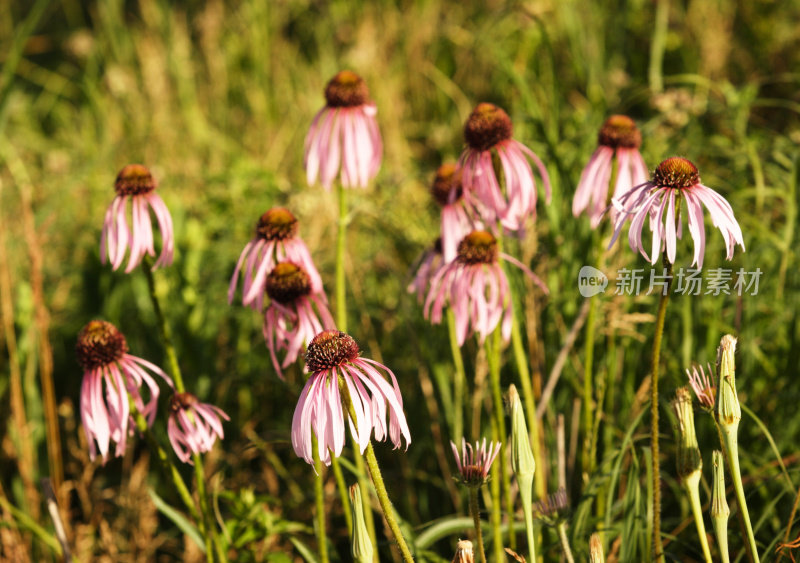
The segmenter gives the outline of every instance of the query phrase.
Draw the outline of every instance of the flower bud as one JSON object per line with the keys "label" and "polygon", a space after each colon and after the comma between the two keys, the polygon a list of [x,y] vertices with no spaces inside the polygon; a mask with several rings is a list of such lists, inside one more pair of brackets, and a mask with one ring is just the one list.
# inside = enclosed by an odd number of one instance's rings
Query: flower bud
{"label": "flower bud", "polygon": [[468,540],[459,540],[457,544],[456,551],[452,563],[474,563],[473,543]]}
{"label": "flower bud", "polygon": [[349,490],[354,517],[352,547],[352,554],[355,561],[359,563],[371,563],[373,560],[373,547],[366,527],[360,488],[357,484],[351,486]]}
{"label": "flower bud", "polygon": [[603,550],[603,546],[599,534],[593,533],[590,538],[590,563],[605,563],[605,558]]}
{"label": "flower bud", "polygon": [[718,350],[717,369],[719,380],[718,387],[718,417],[720,424],[727,426],[737,425],[741,419],[741,407],[737,395],[735,379],[735,360],[736,338],[730,335],[725,335],[722,339]]}
{"label": "flower bud", "polygon": [[529,490],[532,484],[535,468],[535,462],[529,439],[525,417],[520,398],[515,386],[512,384],[509,388],[509,394],[511,422],[511,462],[512,468],[520,484],[520,490],[524,487]]}
{"label": "flower bud", "polygon": [[675,427],[676,439],[678,443],[677,460],[677,473],[680,479],[684,480],[694,473],[699,473],[702,468],[702,460],[696,436],[692,403],[692,396],[688,387],[681,387],[677,390],[675,399],[671,402],[671,406],[676,415],[678,423]]}

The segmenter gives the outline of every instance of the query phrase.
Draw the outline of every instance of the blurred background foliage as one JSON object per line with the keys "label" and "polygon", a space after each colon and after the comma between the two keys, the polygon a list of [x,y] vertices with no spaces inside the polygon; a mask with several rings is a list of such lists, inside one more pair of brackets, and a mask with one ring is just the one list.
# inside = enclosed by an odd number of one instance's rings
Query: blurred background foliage
{"label": "blurred background foliage", "polygon": [[[328,79],[344,67],[364,76],[376,105],[386,148],[381,172],[371,189],[352,193],[347,265],[351,330],[366,355],[390,365],[401,382],[414,441],[406,454],[377,447],[398,510],[415,537],[436,520],[459,515],[449,493],[448,379],[452,371],[446,328],[429,326],[407,286],[420,253],[438,236],[438,210],[427,191],[437,165],[460,155],[462,124],[476,102],[491,101],[507,109],[515,124],[515,135],[545,160],[553,180],[554,198],[511,251],[532,266],[551,288],[549,297],[527,293],[525,317],[535,383],[541,389],[581,310],[576,272],[597,259],[588,221],[571,217],[571,199],[582,168],[595,148],[598,127],[610,113],[627,113],[640,124],[648,166],[677,153],[697,163],[703,181],[729,199],[744,230],[747,251],[725,263],[721,236],[709,230],[705,266],[763,271],[758,295],[677,297],[668,310],[662,389],[666,403],[691,362],[713,362],[719,338],[728,331],[739,335],[739,396],[767,423],[789,479],[761,430],[747,417],[742,425],[743,465],[759,540],[770,554],[787,526],[798,478],[800,326],[796,240],[800,127],[800,3],[761,0],[452,2],[442,0],[310,1],[11,1],[0,13],[0,270],[3,320],[0,371],[0,497],[7,499],[0,539],[8,557],[52,558],[46,543],[7,510],[9,503],[49,530],[37,479],[54,471],[48,450],[41,376],[52,372],[65,480],[58,494],[73,548],[79,560],[196,560],[198,549],[153,505],[148,489],[171,503],[174,495],[139,442],[104,467],[89,463],[77,407],[81,374],[73,353],[77,331],[92,318],[105,318],[122,329],[134,354],[164,364],[143,276],[112,271],[99,263],[99,233],[118,169],[134,161],[151,166],[176,225],[176,262],[156,275],[187,382],[202,397],[230,413],[225,439],[209,456],[209,481],[239,560],[299,561],[303,543],[314,545],[309,508],[313,472],[290,448],[291,414],[303,381],[300,368],[291,369],[286,384],[275,377],[263,342],[260,315],[226,301],[226,289],[236,260],[262,212],[276,204],[291,208],[330,291],[333,282],[336,196],[306,185],[302,162],[303,140]],[[643,402],[637,396],[648,359],[654,297],[620,298],[606,294],[595,363],[618,383],[603,423],[604,456],[614,456],[631,429],[634,447],[614,476],[622,478],[612,514],[610,539],[620,560],[637,560],[636,543],[645,539],[645,426],[630,427]],[[550,479],[554,480],[555,416],[566,415],[568,440],[577,441],[573,421],[582,378],[583,333],[579,331],[543,420]],[[674,477],[672,445],[664,448],[665,530],[676,536],[667,549],[685,560],[699,557],[687,508]],[[330,539],[341,560],[348,560],[347,534],[332,479],[328,477]],[[588,537],[598,524],[589,510],[578,510],[570,530],[579,559],[586,557]],[[447,560],[467,527],[454,527],[427,547],[420,560]],[[485,374],[474,342],[464,348],[471,388],[479,400]],[[609,268],[647,266],[623,244],[610,257]],[[697,424],[707,468],[716,439],[709,420]],[[15,418],[13,405],[15,380],[21,383],[24,419]],[[689,267],[690,246],[683,242],[676,267]],[[545,550],[555,549],[555,535],[545,535]],[[473,416],[472,427],[478,439],[482,420]],[[575,489],[574,508],[587,499]],[[609,473],[591,477],[602,487]]]}

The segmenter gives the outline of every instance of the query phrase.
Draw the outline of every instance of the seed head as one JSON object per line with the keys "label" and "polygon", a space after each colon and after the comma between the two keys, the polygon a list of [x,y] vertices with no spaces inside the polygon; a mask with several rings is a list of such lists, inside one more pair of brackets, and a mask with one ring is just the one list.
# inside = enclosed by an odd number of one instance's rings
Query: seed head
{"label": "seed head", "polygon": [[305,355],[306,361],[306,372],[317,373],[337,367],[346,362],[355,360],[359,354],[359,347],[353,338],[346,333],[336,330],[325,330],[315,336],[309,344]]}
{"label": "seed head", "polygon": [[462,197],[463,190],[462,189],[461,172],[455,164],[448,163],[440,166],[437,171],[431,190],[432,195],[437,202],[442,206],[450,204],[458,200]]}
{"label": "seed head", "polygon": [[77,359],[84,370],[89,371],[111,364],[121,359],[128,350],[125,338],[115,326],[105,321],[93,320],[83,327],[78,337],[76,348]]}
{"label": "seed head", "polygon": [[489,150],[499,143],[511,138],[513,133],[513,125],[507,113],[502,109],[490,103],[481,103],[473,110],[466,123],[464,129],[464,137],[467,144],[473,149],[481,151]]}
{"label": "seed head", "polygon": [[609,147],[613,149],[620,148],[631,148],[638,149],[641,144],[641,134],[633,120],[625,115],[612,115],[603,124],[598,135],[598,144]]}
{"label": "seed head", "polygon": [[457,260],[464,264],[491,264],[496,262],[498,253],[497,243],[495,237],[490,233],[486,231],[474,231],[462,239],[458,246],[458,251]]}
{"label": "seed head", "polygon": [[294,215],[288,210],[280,207],[270,209],[261,216],[256,227],[256,234],[262,238],[268,240],[284,240],[296,236],[298,222]]}
{"label": "seed head", "polygon": [[700,182],[699,172],[695,165],[690,161],[681,157],[671,157],[661,162],[656,169],[654,173],[652,182],[658,187],[663,188],[673,188],[682,189],[689,188],[696,185]]}
{"label": "seed head", "polygon": [[121,196],[131,196],[149,193],[155,189],[157,185],[149,169],[143,165],[139,164],[128,164],[118,174],[115,183],[115,189],[117,194]]}
{"label": "seed head", "polygon": [[362,105],[369,102],[369,91],[364,80],[360,76],[353,72],[348,70],[343,70],[334,76],[328,83],[325,89],[325,96],[328,107],[350,107]]}
{"label": "seed head", "polygon": [[456,551],[452,563],[474,563],[474,554],[472,541],[466,540],[459,540],[457,544]]}
{"label": "seed head", "polygon": [[303,268],[291,262],[281,262],[275,266],[266,279],[266,293],[271,299],[283,304],[293,303],[298,298],[309,294],[311,290],[310,278]]}

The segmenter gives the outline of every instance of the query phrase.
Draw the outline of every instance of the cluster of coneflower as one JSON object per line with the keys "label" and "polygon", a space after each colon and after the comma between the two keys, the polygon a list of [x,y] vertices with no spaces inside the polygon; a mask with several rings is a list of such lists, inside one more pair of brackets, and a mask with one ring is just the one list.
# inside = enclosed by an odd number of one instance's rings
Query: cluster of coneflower
{"label": "cluster of coneflower", "polygon": [[[347,188],[366,187],[378,173],[383,151],[375,107],[363,78],[344,70],[327,83],[324,108],[316,115],[306,138],[304,162],[308,183],[339,190],[340,219],[337,243],[336,316],[330,312],[321,276],[304,241],[298,236],[298,220],[288,209],[273,206],[259,217],[253,237],[241,253],[230,283],[228,301],[233,304],[241,278],[241,303],[263,315],[263,335],[277,376],[302,358],[308,376],[295,409],[291,433],[294,451],[311,465],[335,465],[343,450],[348,426],[359,454],[365,454],[380,502],[405,561],[412,558],[394,518],[371,446],[372,437],[408,447],[411,437],[397,380],[390,368],[362,356],[355,339],[346,333],[344,260]],[[468,444],[458,428],[453,438],[462,443],[461,453],[453,442],[459,480],[469,488],[478,552],[485,562],[476,491],[488,480],[492,462],[499,457],[501,467],[492,509],[495,553],[502,558],[501,503],[511,512],[508,459],[518,482],[528,536],[529,559],[535,561],[532,491],[537,460],[536,417],[526,356],[514,312],[515,296],[506,271],[508,263],[519,269],[546,294],[548,289],[527,265],[503,251],[503,237],[520,236],[536,215],[539,183],[549,203],[552,190],[546,166],[535,153],[514,138],[511,117],[495,104],[478,103],[464,125],[465,148],[457,163],[445,163],[437,170],[431,193],[441,208],[441,234],[436,246],[424,257],[409,290],[418,294],[426,318],[438,325],[447,316],[454,355],[474,335],[487,347],[494,405],[492,442]],[[174,246],[171,217],[147,168],[130,164],[119,173],[116,184],[117,195],[106,213],[101,242],[101,258],[117,270],[128,253],[127,274],[143,263],[171,370],[171,377],[155,365],[129,354],[124,336],[109,322],[91,321],[78,339],[78,358],[85,370],[81,394],[81,414],[92,458],[99,452],[105,462],[115,442],[114,455],[122,455],[134,425],[145,434],[156,417],[159,386],[152,374],[159,376],[175,393],[170,401],[169,439],[179,459],[197,462],[223,434],[221,420],[229,417],[217,407],[202,403],[186,390],[154,286],[152,270],[172,263]],[[742,234],[728,202],[701,182],[696,166],[678,156],[660,162],[650,179],[639,149],[642,137],[632,119],[612,115],[600,130],[597,149],[583,172],[572,203],[575,216],[587,211],[594,229],[608,216],[613,224],[612,245],[630,219],[629,245],[651,262],[674,263],[684,215],[695,247],[693,264],[701,268],[705,252],[704,205],[724,237],[729,260],[736,244],[744,248]],[[724,446],[735,480],[738,474],[733,423],[740,419],[732,372],[732,349],[727,356],[723,340],[717,420]],[[675,407],[680,423],[679,471],[695,508],[700,464],[686,391],[680,391]],[[512,342],[525,406],[512,385],[510,456],[499,383],[501,349]],[[361,507],[362,486],[350,491],[353,507],[353,556],[360,561],[371,561],[374,552],[362,518],[372,514]],[[653,356],[653,456],[657,460],[658,356],[666,298],[661,300]],[[560,491],[548,505],[540,489],[539,512],[563,514],[568,498]],[[201,494],[201,514],[209,539],[209,551],[224,560]],[[693,385],[703,405],[714,409],[713,391],[694,377]],[[565,532],[566,519],[554,518],[567,559],[572,558]],[[161,253],[154,263],[153,211],[161,234]],[[318,514],[321,559],[327,562],[323,515]],[[661,556],[657,503],[655,510],[655,554]],[[646,220],[653,235],[647,246],[643,234]],[[456,560],[465,560],[472,547],[464,546]],[[700,530],[703,518],[694,512]],[[755,551],[748,519],[751,549]]]}

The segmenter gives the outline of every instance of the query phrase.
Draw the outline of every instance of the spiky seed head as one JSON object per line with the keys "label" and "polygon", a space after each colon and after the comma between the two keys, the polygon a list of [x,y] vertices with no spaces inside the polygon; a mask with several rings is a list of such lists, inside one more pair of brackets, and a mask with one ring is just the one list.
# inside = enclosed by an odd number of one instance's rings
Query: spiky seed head
{"label": "spiky seed head", "polygon": [[325,330],[315,336],[309,344],[305,355],[306,363],[306,372],[317,373],[337,367],[346,362],[351,362],[358,357],[360,350],[354,339],[346,333],[336,330]]}
{"label": "spiky seed head", "polygon": [[453,203],[461,198],[463,191],[462,186],[461,171],[455,164],[447,163],[440,166],[437,171],[431,190],[432,195],[439,205],[444,206]]}
{"label": "spiky seed head", "polygon": [[266,279],[266,294],[273,300],[283,304],[289,304],[301,297],[309,294],[311,290],[310,278],[304,269],[300,266],[291,262],[281,262],[275,266]]}
{"label": "spiky seed head", "polygon": [[131,196],[145,194],[154,190],[157,185],[149,169],[143,165],[139,164],[129,164],[122,168],[118,174],[115,181],[115,190],[118,195],[123,196]]}
{"label": "spiky seed head", "polygon": [[465,141],[470,148],[480,151],[489,150],[501,142],[510,139],[513,133],[513,125],[507,113],[496,105],[489,103],[479,103],[469,117],[464,128],[464,135]]}
{"label": "spiky seed head", "polygon": [[276,207],[268,210],[260,217],[256,227],[256,234],[261,238],[268,240],[283,240],[294,237],[297,231],[298,222],[294,215],[287,209],[280,207]]}
{"label": "spiky seed head", "polygon": [[336,74],[328,83],[325,89],[325,94],[326,102],[329,107],[348,107],[359,106],[369,102],[369,90],[364,80],[357,74],[348,70],[343,70]]}
{"label": "spiky seed head", "polygon": [[109,365],[120,360],[128,350],[127,344],[124,336],[115,326],[108,322],[100,320],[93,320],[83,327],[79,334],[76,346],[76,353],[78,361],[85,371],[89,371]]}
{"label": "spiky seed head", "polygon": [[494,236],[487,231],[475,230],[462,239],[458,246],[457,260],[462,263],[467,265],[476,264],[492,264],[496,262],[498,254],[497,242]]}
{"label": "spiky seed head", "polygon": [[638,149],[641,144],[641,134],[634,121],[630,118],[624,115],[612,115],[603,124],[598,135],[598,144],[609,147],[613,149],[620,148],[631,148]]}
{"label": "spiky seed head", "polygon": [[656,169],[653,175],[652,183],[658,187],[663,188],[669,188],[684,189],[692,187],[700,183],[700,179],[698,169],[691,161],[681,157],[671,157],[661,162]]}

